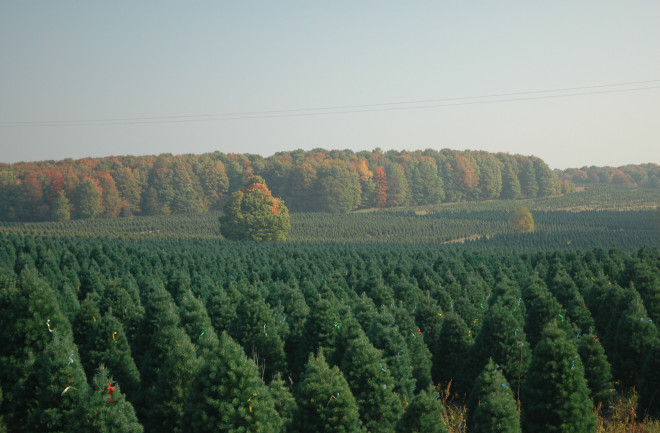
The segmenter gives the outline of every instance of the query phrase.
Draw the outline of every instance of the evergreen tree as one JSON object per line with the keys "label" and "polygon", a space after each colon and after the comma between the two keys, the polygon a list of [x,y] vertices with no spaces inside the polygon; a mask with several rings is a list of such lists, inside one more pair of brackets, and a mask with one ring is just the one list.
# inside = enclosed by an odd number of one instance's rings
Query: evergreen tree
{"label": "evergreen tree", "polygon": [[521,431],[518,410],[514,394],[501,371],[493,362],[492,357],[475,381],[468,402],[467,427],[469,432],[480,433],[516,433]]}
{"label": "evergreen tree", "polygon": [[644,418],[647,416],[655,418],[660,418],[660,343],[656,342],[653,347],[648,350],[642,373],[639,389],[639,417]]}
{"label": "evergreen tree", "polygon": [[590,396],[593,400],[595,404],[601,403],[604,405],[609,401],[613,387],[611,369],[603,348],[599,341],[593,335],[578,333],[576,335],[579,355],[584,366],[585,374],[585,378],[590,391]]}
{"label": "evergreen tree", "polygon": [[358,337],[349,344],[343,359],[341,369],[344,374],[355,397],[360,411],[360,418],[369,432],[378,433],[393,432],[394,426],[399,417],[402,406],[401,398],[394,392],[394,382],[387,365],[383,362],[382,353],[371,344],[364,333],[360,333]]}
{"label": "evergreen tree", "polygon": [[391,310],[397,325],[405,340],[409,354],[409,358],[413,369],[413,377],[416,381],[415,392],[425,389],[431,385],[432,380],[431,375],[432,359],[432,355],[424,339],[423,329],[417,326],[409,313],[402,305],[398,305]]}
{"label": "evergreen tree", "polygon": [[215,348],[219,342],[210,318],[202,300],[195,297],[190,291],[186,291],[179,302],[179,314],[183,328],[193,344],[197,345],[197,353],[203,357],[207,356],[206,350]]}
{"label": "evergreen tree", "polygon": [[[147,349],[139,362],[142,385],[137,406],[139,416],[146,429],[150,431],[160,431],[167,429],[176,432],[181,432],[180,417],[193,380],[200,365],[195,349],[190,339],[183,329],[179,327],[179,319],[176,309],[168,292],[160,288],[156,293],[152,294],[152,300],[147,306],[147,319],[153,327]],[[149,332],[146,324],[144,332]]]}
{"label": "evergreen tree", "polygon": [[143,433],[143,427],[138,421],[132,405],[124,396],[121,391],[121,384],[116,382],[105,368],[101,366],[94,376],[91,387],[85,397],[85,403],[79,407],[76,414],[77,418],[75,427],[67,431],[81,431],[93,433]]}
{"label": "evergreen tree", "polygon": [[389,371],[394,380],[394,391],[402,396],[412,396],[415,389],[416,380],[412,377],[413,369],[410,360],[410,354],[406,346],[405,339],[398,328],[391,313],[383,308],[380,313],[370,328],[367,335],[374,346],[383,352],[383,358],[385,362],[389,367]]}
{"label": "evergreen tree", "polygon": [[639,295],[634,288],[630,288],[627,292],[626,310],[621,315],[616,326],[614,341],[614,347],[612,351],[612,365],[615,378],[620,380],[625,387],[639,386],[640,378],[644,360],[647,350],[655,344],[658,339],[658,330],[647,314]]}
{"label": "evergreen tree", "polygon": [[470,348],[473,340],[469,333],[469,329],[463,320],[460,316],[450,311],[451,312],[443,313],[444,319],[440,335],[433,343],[431,349],[433,357],[432,371],[433,383],[447,384],[452,381],[452,387],[460,393],[466,393],[469,388],[468,383],[462,383],[461,373]]}
{"label": "evergreen tree", "polygon": [[544,282],[537,276],[533,276],[523,287],[521,292],[526,310],[525,329],[528,341],[532,348],[540,341],[543,328],[552,320],[557,318],[561,313],[563,316],[563,310],[557,301],[548,290]]}
{"label": "evergreen tree", "polygon": [[589,391],[584,375],[584,370],[575,345],[557,325],[553,320],[544,330],[541,340],[534,349],[527,377],[522,387],[522,407],[523,415],[522,422],[523,432],[582,433],[593,432],[596,426],[595,417],[592,413],[593,404],[589,397]]}
{"label": "evergreen tree", "polygon": [[274,319],[272,310],[256,290],[244,295],[236,309],[237,317],[230,329],[230,333],[235,340],[244,347],[248,356],[253,357],[262,371],[264,380],[269,383],[276,372],[283,372],[286,367],[286,359],[284,351],[284,344],[279,334],[279,326]]}
{"label": "evergreen tree", "polygon": [[[298,410],[296,401],[292,393],[292,389],[287,384],[278,374],[272,380],[268,388],[274,403],[274,406],[282,421],[282,432],[293,432],[295,424],[294,422]],[[292,388],[292,381],[290,383]]]}
{"label": "evergreen tree", "polygon": [[530,360],[531,353],[529,344],[527,343],[521,320],[515,316],[511,310],[498,301],[490,308],[489,313],[485,318],[483,326],[475,341],[469,359],[470,374],[469,379],[477,376],[490,357],[500,366],[504,374],[517,390],[524,380]]}
{"label": "evergreen tree", "polygon": [[83,351],[82,361],[88,376],[92,377],[95,369],[100,365],[105,365],[116,380],[120,382],[129,397],[134,398],[140,384],[140,375],[136,365],[131,355],[131,351],[123,327],[120,322],[108,312],[103,317],[99,316],[93,324],[93,328],[89,333]]}
{"label": "evergreen tree", "polygon": [[412,397],[403,414],[397,423],[395,433],[449,433],[443,416],[444,410],[440,400],[431,392],[427,390],[422,390],[421,392]]}
{"label": "evergreen tree", "polygon": [[80,364],[76,349],[70,334],[63,334],[61,337],[59,332],[53,332],[52,338],[33,366],[36,381],[26,383],[23,392],[27,394],[33,394],[37,403],[30,413],[25,426],[26,431],[53,432],[69,430],[76,421],[77,417],[76,408],[85,403],[88,390],[88,386],[85,374]]}
{"label": "evergreen tree", "polygon": [[330,368],[327,363],[322,348],[316,357],[311,354],[305,368],[302,382],[297,386],[295,394],[298,405],[298,410],[295,423],[295,430],[301,433],[311,432],[326,433],[359,433],[363,432],[356,401],[344,376],[337,366]]}
{"label": "evergreen tree", "polygon": [[0,291],[0,325],[3,330],[0,334],[0,382],[3,388],[5,401],[2,408],[7,417],[5,421],[10,431],[19,430],[24,426],[31,409],[38,404],[38,397],[35,392],[39,379],[35,365],[41,354],[52,344],[55,332],[63,338],[71,334],[71,325],[61,311],[55,295],[46,282],[40,278],[35,270],[26,268],[22,270],[16,282],[0,279],[3,287]]}
{"label": "evergreen tree", "polygon": [[237,433],[241,432],[264,433],[277,433],[281,431],[282,421],[275,409],[273,398],[260,377],[256,364],[245,356],[242,348],[224,333],[220,337],[220,343],[216,357],[207,359],[201,369],[199,369],[188,397],[182,419],[182,431],[199,433],[212,432]]}
{"label": "evergreen tree", "polygon": [[0,433],[7,433],[7,427],[4,421],[4,411],[2,410],[3,398],[2,392],[2,388],[0,386]]}

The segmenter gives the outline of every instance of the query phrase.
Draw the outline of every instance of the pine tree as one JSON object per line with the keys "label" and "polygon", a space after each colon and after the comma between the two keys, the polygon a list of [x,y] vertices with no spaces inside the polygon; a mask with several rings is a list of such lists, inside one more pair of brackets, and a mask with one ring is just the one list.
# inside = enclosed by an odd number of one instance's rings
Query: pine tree
{"label": "pine tree", "polygon": [[440,335],[431,348],[433,356],[432,373],[433,383],[446,384],[452,381],[452,388],[457,390],[460,393],[466,393],[470,386],[466,383],[462,383],[461,373],[470,348],[473,340],[469,333],[469,329],[463,320],[460,316],[450,311],[451,312],[443,313],[444,319]]}
{"label": "pine tree", "polygon": [[71,334],[71,325],[61,311],[54,293],[45,281],[40,278],[35,270],[26,268],[22,270],[16,282],[5,280],[0,294],[0,324],[2,331],[0,335],[0,346],[2,350],[0,357],[0,379],[4,392],[3,412],[8,416],[5,420],[10,431],[19,430],[24,426],[31,408],[37,405],[38,398],[34,392],[39,383],[34,363],[52,342],[54,332],[63,337]]}
{"label": "pine tree", "polygon": [[655,344],[658,339],[658,330],[647,314],[639,294],[631,287],[627,292],[626,310],[621,315],[616,326],[612,356],[612,365],[615,378],[620,380],[625,387],[639,386],[640,378],[646,351]]}
{"label": "pine tree", "polygon": [[593,400],[595,404],[601,403],[605,405],[611,397],[611,390],[613,387],[611,369],[603,348],[599,340],[593,336],[595,335],[578,333],[576,335],[578,351],[584,367],[587,384],[590,390],[590,396]]}
{"label": "pine tree", "polygon": [[521,432],[517,404],[512,390],[498,366],[496,366],[491,358],[475,381],[468,402],[467,427],[469,432],[480,433],[517,433]]}
{"label": "pine tree", "polygon": [[273,400],[275,409],[279,415],[282,421],[282,432],[293,432],[296,419],[296,415],[298,411],[297,403],[292,393],[292,380],[290,383],[291,389],[278,373],[272,380],[268,387],[270,393]]}
{"label": "pine tree", "polygon": [[557,301],[548,290],[544,282],[537,275],[528,280],[521,292],[523,301],[526,308],[525,330],[529,344],[533,349],[540,340],[543,328],[552,320],[557,318],[563,311],[561,307]]}
{"label": "pine tree", "polygon": [[344,376],[337,366],[330,368],[327,363],[322,348],[316,357],[311,354],[305,368],[302,381],[296,388],[295,395],[299,405],[294,428],[300,433],[312,432],[325,433],[362,433],[362,428],[357,403]]}
{"label": "pine tree", "polygon": [[394,379],[394,391],[403,396],[412,396],[415,389],[416,380],[412,377],[413,369],[410,360],[410,355],[407,349],[405,339],[394,322],[394,318],[388,310],[382,309],[369,330],[367,335],[374,346],[383,352],[383,357],[384,361],[389,367],[389,371]]}
{"label": "pine tree", "polygon": [[391,309],[393,315],[396,323],[405,340],[409,354],[409,358],[413,369],[413,377],[416,381],[415,392],[425,389],[431,385],[432,380],[431,376],[432,360],[432,355],[425,341],[423,331],[415,322],[413,317],[409,313],[401,304]]}
{"label": "pine tree", "polygon": [[656,343],[654,346],[648,350],[642,373],[639,389],[639,404],[640,410],[639,415],[641,419],[647,416],[655,418],[660,418],[660,343]]}
{"label": "pine tree", "polygon": [[427,390],[423,390],[411,398],[396,426],[396,433],[449,433],[443,416],[444,410],[440,400],[431,392]]}
{"label": "pine tree", "polygon": [[187,396],[196,373],[200,366],[200,361],[197,357],[195,349],[190,339],[183,329],[179,327],[179,318],[168,292],[162,290],[162,294],[157,298],[163,303],[159,306],[151,306],[146,316],[150,316],[149,311],[160,314],[152,317],[155,327],[149,346],[139,365],[142,382],[141,392],[136,406],[141,420],[146,429],[150,431],[161,431],[165,429],[176,432],[181,432],[181,416]]}
{"label": "pine tree", "polygon": [[284,351],[284,344],[279,335],[279,327],[273,316],[273,312],[257,291],[253,290],[243,297],[236,309],[237,317],[230,329],[230,333],[235,340],[245,348],[246,354],[258,361],[258,365],[263,371],[263,376],[266,382],[270,381],[276,372],[283,372],[286,367],[286,359]]}
{"label": "pine tree", "polygon": [[67,431],[98,433],[143,433],[143,427],[138,421],[132,405],[121,392],[121,384],[115,381],[105,368],[101,366],[95,374],[90,389],[84,397],[85,403],[80,406],[76,412],[77,417],[73,427]]}
{"label": "pine tree", "polygon": [[360,417],[369,432],[378,433],[392,432],[402,408],[402,399],[394,391],[394,382],[387,365],[383,362],[382,353],[371,344],[364,333],[360,333],[358,337],[349,344],[341,364],[341,369],[344,374],[355,397],[360,411]]}
{"label": "pine tree", "polygon": [[273,399],[260,377],[256,364],[245,356],[242,348],[224,333],[220,337],[220,345],[215,358],[206,359],[204,364],[198,372],[188,396],[182,420],[182,431],[193,433],[218,432],[237,433],[241,432],[262,433],[277,433],[281,431],[282,421],[275,409]]}
{"label": "pine tree", "polygon": [[53,331],[51,340],[37,359],[33,367],[35,374],[35,381],[29,384],[34,384],[34,388],[27,386],[22,390],[26,394],[33,394],[37,402],[36,407],[32,409],[25,425],[27,431],[53,432],[69,430],[77,418],[76,408],[84,403],[88,390],[88,386],[84,371],[80,364],[76,348],[69,334],[63,334]]}
{"label": "pine tree", "polygon": [[521,394],[523,415],[522,420],[523,432],[582,433],[593,432],[596,426],[595,417],[592,413],[593,403],[590,399],[582,363],[578,355],[575,345],[559,327],[554,320],[544,330],[541,340],[534,349],[526,381],[523,383]]}
{"label": "pine tree", "polygon": [[516,391],[525,377],[530,360],[531,353],[529,344],[527,343],[521,320],[515,316],[512,310],[502,304],[499,300],[490,308],[489,313],[484,320],[483,326],[473,345],[469,360],[466,364],[470,366],[472,378],[476,377],[487,362],[489,357],[502,367],[503,373],[515,387]]}
{"label": "pine tree", "polygon": [[115,379],[121,383],[128,397],[134,398],[140,386],[140,375],[136,365],[131,355],[131,351],[123,327],[120,322],[108,312],[102,317],[98,317],[91,331],[88,335],[82,354],[82,362],[89,377],[92,377],[94,370],[100,365],[105,365]]}
{"label": "pine tree", "polygon": [[4,412],[1,408],[2,408],[3,400],[2,389],[0,385],[0,432],[1,433],[7,433],[7,427],[4,421]]}

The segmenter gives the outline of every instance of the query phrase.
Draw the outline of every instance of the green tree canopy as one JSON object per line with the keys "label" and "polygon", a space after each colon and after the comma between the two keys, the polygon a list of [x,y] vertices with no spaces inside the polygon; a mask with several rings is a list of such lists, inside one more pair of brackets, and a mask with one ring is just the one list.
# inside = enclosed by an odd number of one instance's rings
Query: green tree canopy
{"label": "green tree canopy", "polygon": [[288,210],[281,199],[274,198],[261,177],[255,176],[250,179],[249,184],[241,190],[234,192],[224,207],[224,213],[220,218],[220,231],[225,238],[232,240],[278,241],[285,241],[291,226]]}

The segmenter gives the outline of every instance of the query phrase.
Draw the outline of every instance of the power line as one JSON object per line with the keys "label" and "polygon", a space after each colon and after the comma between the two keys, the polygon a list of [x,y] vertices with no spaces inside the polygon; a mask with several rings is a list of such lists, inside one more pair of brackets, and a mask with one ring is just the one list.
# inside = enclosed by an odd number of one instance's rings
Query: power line
{"label": "power line", "polygon": [[[498,103],[592,95],[597,94],[620,93],[656,89],[660,88],[660,85],[617,89],[606,88],[656,83],[660,83],[660,79],[642,81],[542,90],[504,93],[436,99],[368,104],[278,110],[189,115],[119,118],[98,119],[22,121],[0,122],[0,127],[67,126],[119,125],[136,124],[179,123],[257,119],[314,116],[336,114],[350,114],[372,112],[419,109]],[[576,90],[602,89],[583,92],[575,92]],[[571,93],[548,94],[546,93],[571,92]]]}

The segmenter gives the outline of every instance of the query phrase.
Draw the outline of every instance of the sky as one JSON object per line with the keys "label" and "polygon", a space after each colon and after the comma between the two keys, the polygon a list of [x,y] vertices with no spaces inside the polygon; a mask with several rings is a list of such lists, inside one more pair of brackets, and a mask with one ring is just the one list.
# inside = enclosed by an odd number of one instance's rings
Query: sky
{"label": "sky", "polygon": [[48,1],[0,1],[0,163],[121,155],[205,153],[214,151],[271,155],[280,151],[315,148],[365,150],[469,149],[537,155],[554,168],[634,164],[660,161],[660,2],[656,0],[616,1],[604,0],[502,1],[272,1],[112,2]]}

